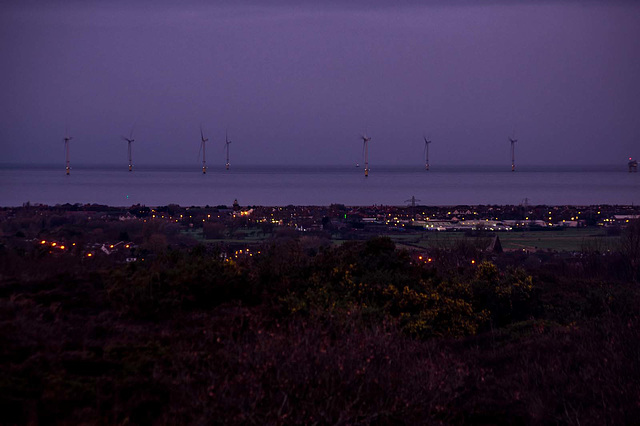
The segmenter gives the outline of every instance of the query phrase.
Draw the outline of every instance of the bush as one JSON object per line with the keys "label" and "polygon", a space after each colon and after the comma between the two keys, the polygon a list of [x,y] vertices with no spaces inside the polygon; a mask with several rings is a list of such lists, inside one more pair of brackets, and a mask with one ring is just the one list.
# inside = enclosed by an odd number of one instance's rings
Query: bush
{"label": "bush", "polygon": [[499,327],[529,318],[535,311],[535,302],[532,297],[535,290],[532,277],[521,268],[510,269],[501,273],[496,266],[490,262],[484,261],[478,265],[477,271],[472,286],[476,306],[489,312],[494,325]]}
{"label": "bush", "polygon": [[227,261],[207,255],[200,254],[195,250],[189,254],[173,251],[159,257],[148,266],[143,266],[133,263],[126,268],[114,271],[108,279],[107,292],[109,299],[117,307],[126,312],[145,317],[156,317],[160,314],[169,314],[178,309],[209,308],[234,300],[252,303],[253,297],[247,278],[233,261]]}

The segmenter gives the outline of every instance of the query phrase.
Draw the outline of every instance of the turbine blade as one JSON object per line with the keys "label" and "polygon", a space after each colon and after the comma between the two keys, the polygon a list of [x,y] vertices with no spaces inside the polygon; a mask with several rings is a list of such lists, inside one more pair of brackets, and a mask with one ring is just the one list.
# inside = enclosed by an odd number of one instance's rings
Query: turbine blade
{"label": "turbine blade", "polygon": [[202,150],[202,149],[204,142],[201,142],[200,147],[198,154],[198,161],[200,161],[200,157]]}
{"label": "turbine blade", "polygon": [[202,125],[200,125],[201,139],[203,141],[204,141],[204,137],[203,132]]}

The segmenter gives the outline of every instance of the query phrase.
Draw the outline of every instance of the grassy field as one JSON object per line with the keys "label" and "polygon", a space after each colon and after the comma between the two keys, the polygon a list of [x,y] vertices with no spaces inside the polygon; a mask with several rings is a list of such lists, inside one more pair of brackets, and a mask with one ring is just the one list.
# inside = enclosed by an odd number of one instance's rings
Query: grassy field
{"label": "grassy field", "polygon": [[236,244],[237,243],[253,243],[260,242],[269,238],[273,235],[271,234],[263,234],[259,229],[245,229],[234,231],[234,237],[230,238],[214,239],[206,239],[203,234],[202,228],[198,228],[196,229],[191,229],[182,231],[184,235],[192,237],[202,243],[213,243],[220,242]]}
{"label": "grassy field", "polygon": [[[502,232],[498,233],[502,246],[504,250],[545,250],[570,251],[593,250],[605,251],[616,247],[620,237],[607,235],[603,229],[597,228],[581,228],[579,229],[570,229],[546,231]],[[465,237],[465,232],[422,232],[403,235],[395,234],[387,234],[398,246],[410,249],[420,248],[449,247]],[[257,243],[272,237],[272,234],[264,234],[256,229],[238,230],[233,234],[235,238],[213,239],[204,239],[201,228],[182,232],[201,242],[206,243],[224,242],[229,243]],[[331,243],[338,245],[342,244],[345,240],[334,238]]]}
{"label": "grassy field", "polygon": [[[579,251],[583,249],[605,251],[618,245],[619,237],[606,235],[603,229],[595,228],[582,228],[548,231],[504,232],[498,233],[502,246],[504,250],[517,250],[524,249],[528,250],[547,249],[562,251]],[[465,234],[461,232],[427,232],[427,233],[408,235],[389,235],[398,245],[417,248],[447,247],[452,245],[458,240],[465,238]]]}

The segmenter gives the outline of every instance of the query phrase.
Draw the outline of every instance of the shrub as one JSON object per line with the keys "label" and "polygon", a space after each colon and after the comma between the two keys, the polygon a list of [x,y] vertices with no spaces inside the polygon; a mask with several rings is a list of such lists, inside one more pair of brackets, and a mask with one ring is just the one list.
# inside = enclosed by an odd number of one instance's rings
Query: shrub
{"label": "shrub", "polygon": [[496,266],[490,262],[484,261],[478,267],[472,286],[476,307],[490,312],[491,318],[495,325],[501,326],[528,318],[534,311],[534,303],[532,297],[534,290],[533,279],[521,268],[510,269],[501,273]]}
{"label": "shrub", "polygon": [[232,300],[237,300],[252,303],[253,295],[246,276],[233,261],[227,261],[207,255],[199,254],[196,250],[188,255],[174,251],[159,257],[148,266],[130,265],[126,268],[114,271],[108,279],[107,292],[109,299],[120,309],[126,312],[147,317],[154,317],[161,313],[165,315],[182,308],[210,308]]}

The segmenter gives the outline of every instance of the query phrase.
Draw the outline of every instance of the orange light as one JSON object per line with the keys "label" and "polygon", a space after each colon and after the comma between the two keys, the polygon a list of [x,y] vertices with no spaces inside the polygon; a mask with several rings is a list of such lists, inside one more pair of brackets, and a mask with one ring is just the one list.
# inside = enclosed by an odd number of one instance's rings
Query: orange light
{"label": "orange light", "polygon": [[110,248],[114,248],[114,245],[110,245]]}
{"label": "orange light", "polygon": [[88,253],[87,256],[88,257],[92,257],[92,253]]}
{"label": "orange light", "polygon": [[50,244],[52,245],[51,246],[55,247],[55,246],[58,244],[54,242]]}
{"label": "orange light", "polygon": [[432,262],[432,258],[428,258],[428,262]]}
{"label": "orange light", "polygon": [[475,260],[472,260],[471,263],[474,264],[475,264]]}
{"label": "orange light", "polygon": [[63,250],[65,249],[65,246],[63,245],[59,247],[62,251]]}
{"label": "orange light", "polygon": [[129,248],[131,246],[127,244],[126,246],[125,244],[125,248]]}
{"label": "orange light", "polygon": [[423,260],[423,256],[419,256],[419,260]]}
{"label": "orange light", "polygon": [[46,242],[47,241],[43,240],[42,239],[41,244],[46,244]]}

